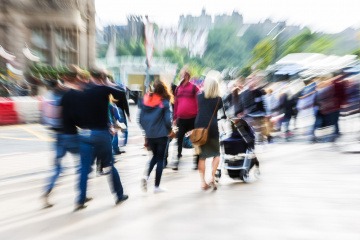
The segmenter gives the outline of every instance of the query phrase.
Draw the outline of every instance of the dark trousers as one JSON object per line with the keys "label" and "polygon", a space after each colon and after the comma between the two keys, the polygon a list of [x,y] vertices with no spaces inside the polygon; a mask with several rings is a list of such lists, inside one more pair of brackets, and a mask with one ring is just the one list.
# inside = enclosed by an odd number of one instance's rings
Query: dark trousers
{"label": "dark trousers", "polygon": [[178,153],[178,157],[179,159],[182,155],[183,142],[185,133],[194,129],[195,118],[191,118],[189,119],[178,119],[177,122],[178,131],[177,136]]}
{"label": "dark trousers", "polygon": [[166,137],[162,137],[158,138],[148,138],[148,143],[151,150],[152,150],[153,156],[150,162],[148,170],[148,175],[149,177],[155,165],[157,165],[156,171],[155,184],[157,188],[160,184],[162,173],[164,166],[164,161],[166,153],[166,151],[168,143],[168,138]]}
{"label": "dark trousers", "polygon": [[315,130],[318,128],[334,125],[334,133],[332,134],[338,135],[339,133],[339,121],[340,111],[336,111],[331,113],[326,114],[322,114],[319,112],[316,113],[315,118],[315,122],[311,132],[311,135],[315,136]]}
{"label": "dark trousers", "polygon": [[339,127],[339,123],[340,111],[339,110],[332,113],[331,112],[332,119],[333,124],[334,122],[334,134],[338,135],[339,133],[340,135]]}

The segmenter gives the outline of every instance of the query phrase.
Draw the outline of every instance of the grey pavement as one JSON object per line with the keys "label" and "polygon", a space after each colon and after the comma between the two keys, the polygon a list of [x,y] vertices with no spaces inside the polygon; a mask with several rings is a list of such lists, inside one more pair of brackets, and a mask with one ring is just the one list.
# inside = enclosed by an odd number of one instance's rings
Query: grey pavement
{"label": "grey pavement", "polygon": [[[0,127],[0,139],[9,149],[0,148],[0,239],[165,239],[274,239],[355,240],[360,238],[360,159],[358,154],[346,154],[341,150],[347,142],[310,144],[304,141],[282,142],[257,147],[257,155],[261,164],[261,178],[248,184],[230,179],[224,171],[217,191],[201,191],[198,172],[192,170],[192,150],[185,150],[183,161],[178,172],[165,168],[161,185],[169,190],[157,195],[152,192],[153,175],[150,181],[148,193],[141,192],[140,182],[146,163],[149,158],[148,152],[142,147],[144,143],[134,119],[130,126],[130,143],[126,148],[126,153],[117,157],[116,167],[119,171],[125,190],[130,196],[129,200],[116,207],[105,176],[99,177],[92,176],[89,182],[89,196],[94,197],[87,208],[79,212],[73,213],[77,177],[76,172],[77,156],[66,156],[63,161],[66,168],[50,200],[55,204],[53,208],[43,209],[40,197],[47,178],[50,174],[52,156],[47,131],[40,125],[25,126],[29,131],[23,129],[23,135],[17,127]],[[4,129],[9,137],[4,143]],[[34,138],[35,140],[21,140],[21,138]],[[208,159],[207,167],[209,171],[211,163]]]}

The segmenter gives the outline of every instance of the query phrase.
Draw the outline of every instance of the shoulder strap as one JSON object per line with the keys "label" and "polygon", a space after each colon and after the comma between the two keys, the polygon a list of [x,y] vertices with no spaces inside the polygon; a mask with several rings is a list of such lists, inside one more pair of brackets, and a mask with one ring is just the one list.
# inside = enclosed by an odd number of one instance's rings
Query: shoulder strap
{"label": "shoulder strap", "polygon": [[196,93],[196,86],[197,85],[193,84],[193,94],[195,97]]}
{"label": "shoulder strap", "polygon": [[211,118],[208,125],[207,130],[209,129],[211,123],[214,116],[218,109],[217,109],[221,98],[219,97],[218,96],[218,100],[215,108]]}

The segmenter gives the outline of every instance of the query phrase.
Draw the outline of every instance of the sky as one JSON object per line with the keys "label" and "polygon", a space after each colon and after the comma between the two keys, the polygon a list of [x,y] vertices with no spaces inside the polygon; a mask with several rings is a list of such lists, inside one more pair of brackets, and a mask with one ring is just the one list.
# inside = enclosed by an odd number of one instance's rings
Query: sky
{"label": "sky", "polygon": [[300,0],[213,0],[113,0],[95,0],[97,16],[97,22],[99,26],[105,26],[109,24],[126,24],[126,16],[131,14],[136,15],[148,15],[150,20],[157,23],[161,27],[176,27],[180,15],[188,15],[199,16],[204,7],[208,15],[231,14],[234,10],[242,14],[245,23],[254,23],[261,22],[268,18],[274,21],[285,20],[291,25],[309,26],[313,31],[322,31],[330,33],[335,33],[343,30],[349,27],[355,27],[360,28],[360,0]]}

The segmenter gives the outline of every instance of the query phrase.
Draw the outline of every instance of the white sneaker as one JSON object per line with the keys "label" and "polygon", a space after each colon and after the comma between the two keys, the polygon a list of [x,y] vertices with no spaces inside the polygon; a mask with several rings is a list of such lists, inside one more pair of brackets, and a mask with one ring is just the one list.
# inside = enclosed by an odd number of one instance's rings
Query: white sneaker
{"label": "white sneaker", "polygon": [[168,191],[166,189],[159,187],[155,187],[154,189],[154,193],[162,193]]}

